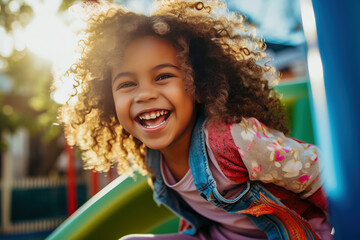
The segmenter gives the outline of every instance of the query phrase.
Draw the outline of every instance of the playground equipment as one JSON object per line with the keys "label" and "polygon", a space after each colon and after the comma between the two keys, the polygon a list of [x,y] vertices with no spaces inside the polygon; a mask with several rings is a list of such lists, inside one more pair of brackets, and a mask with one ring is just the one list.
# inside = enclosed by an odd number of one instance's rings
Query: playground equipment
{"label": "playground equipment", "polygon": [[[309,52],[308,57],[309,74],[311,82],[312,96],[315,108],[314,115],[316,129],[315,134],[316,142],[328,157],[324,157],[322,162],[324,167],[323,174],[324,187],[329,199],[330,207],[330,218],[335,230],[335,239],[345,240],[350,239],[360,239],[360,231],[358,231],[358,220],[360,213],[360,206],[357,202],[360,198],[360,184],[359,177],[360,162],[358,158],[360,124],[360,116],[358,112],[360,103],[360,73],[359,69],[360,63],[360,48],[354,44],[360,42],[360,29],[357,24],[360,20],[360,1],[348,0],[343,1],[323,0],[301,0],[304,28],[307,38]],[[311,57],[319,56],[319,61],[315,63]],[[320,91],[319,85],[324,85],[324,90]],[[314,11],[314,20],[312,21],[311,12]]]}

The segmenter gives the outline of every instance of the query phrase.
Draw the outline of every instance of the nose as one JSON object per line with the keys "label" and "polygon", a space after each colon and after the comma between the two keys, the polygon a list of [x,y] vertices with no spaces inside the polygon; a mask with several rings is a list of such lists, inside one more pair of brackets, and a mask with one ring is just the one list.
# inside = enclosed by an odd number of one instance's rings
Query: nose
{"label": "nose", "polygon": [[159,94],[155,86],[153,86],[150,84],[145,84],[139,86],[137,93],[134,99],[135,101],[135,102],[139,103],[148,102],[157,99]]}

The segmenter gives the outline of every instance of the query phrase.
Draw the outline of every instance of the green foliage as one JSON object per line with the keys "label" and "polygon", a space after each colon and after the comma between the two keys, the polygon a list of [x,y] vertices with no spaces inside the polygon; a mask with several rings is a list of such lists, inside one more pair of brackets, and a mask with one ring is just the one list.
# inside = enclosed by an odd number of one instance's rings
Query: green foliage
{"label": "green foliage", "polygon": [[33,17],[33,12],[32,8],[25,3],[21,3],[21,5],[14,11],[11,9],[10,4],[15,0],[10,0],[8,1],[0,1],[0,26],[3,26],[7,31],[11,32],[13,29],[13,23],[18,23],[22,26],[25,27]]}
{"label": "green foliage", "polygon": [[[26,49],[22,51],[14,51],[11,56],[7,57],[0,56],[0,60],[4,63],[1,70],[11,81],[11,87],[10,91],[3,92],[0,88],[0,133],[5,131],[9,132],[13,132],[20,127],[25,127],[33,134],[42,133],[45,144],[58,137],[61,132],[60,126],[54,124],[56,120],[58,105],[50,97],[50,87],[52,83],[51,64],[49,61],[39,58]],[[24,26],[30,22],[29,20],[33,17],[33,10],[23,2],[16,11],[12,11],[9,6],[12,1],[9,1],[0,1],[0,26],[4,27],[8,32],[12,32],[15,25],[19,23]],[[0,150],[6,147],[0,136]]]}
{"label": "green foliage", "polygon": [[[7,59],[8,63],[8,68],[4,73],[9,76],[12,81],[12,88],[10,92],[3,95],[0,103],[2,106],[2,110],[0,113],[0,129],[6,129],[12,132],[17,128],[21,126],[27,128],[31,133],[35,133],[45,130],[46,139],[51,140],[50,136],[56,137],[52,125],[56,122],[56,118],[58,106],[50,97],[50,88],[52,80],[51,69],[51,65],[42,59],[36,57],[28,51],[24,51],[20,52],[15,52]],[[51,133],[47,133],[47,130],[51,131]]]}

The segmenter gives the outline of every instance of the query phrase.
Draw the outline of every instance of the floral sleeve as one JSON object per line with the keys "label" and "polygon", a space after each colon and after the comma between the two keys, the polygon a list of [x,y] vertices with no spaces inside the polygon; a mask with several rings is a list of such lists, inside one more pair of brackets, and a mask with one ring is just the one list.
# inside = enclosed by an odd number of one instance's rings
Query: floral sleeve
{"label": "floral sleeve", "polygon": [[291,138],[287,137],[280,131],[268,128],[254,118],[243,119],[240,123],[231,125],[231,131],[235,144],[246,167],[249,173],[250,180],[257,180],[262,182],[275,184],[293,192],[299,193],[302,198],[307,198],[317,191],[321,186],[321,182],[319,178],[320,174],[320,170],[318,158],[318,148],[313,145],[305,143],[301,143]]}

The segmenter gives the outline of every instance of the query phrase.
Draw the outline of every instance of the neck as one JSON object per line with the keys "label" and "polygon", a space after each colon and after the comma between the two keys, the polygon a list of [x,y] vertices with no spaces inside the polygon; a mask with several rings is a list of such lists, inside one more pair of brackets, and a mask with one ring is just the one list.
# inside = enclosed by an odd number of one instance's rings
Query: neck
{"label": "neck", "polygon": [[174,149],[174,151],[162,151],[163,157],[163,159],[166,163],[168,167],[177,181],[181,180],[186,173],[189,169],[188,159],[189,155],[189,146],[183,146],[180,148]]}
{"label": "neck", "polygon": [[[163,154],[163,159],[172,173],[177,182],[178,181],[182,179],[189,169],[189,151],[191,139],[192,131],[190,131],[185,135],[183,136],[173,145],[161,150],[162,156]],[[195,120],[194,118],[191,124],[193,129],[195,124]]]}

